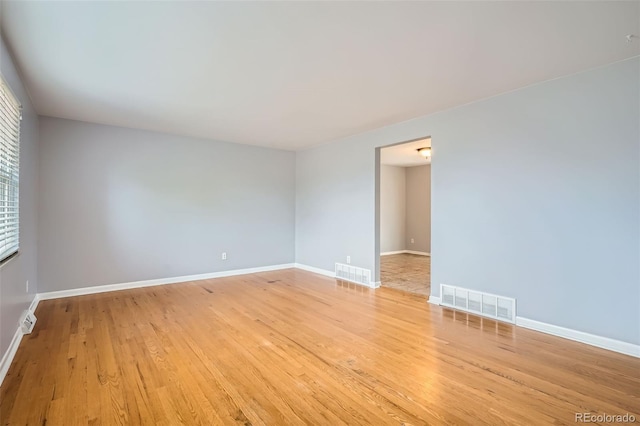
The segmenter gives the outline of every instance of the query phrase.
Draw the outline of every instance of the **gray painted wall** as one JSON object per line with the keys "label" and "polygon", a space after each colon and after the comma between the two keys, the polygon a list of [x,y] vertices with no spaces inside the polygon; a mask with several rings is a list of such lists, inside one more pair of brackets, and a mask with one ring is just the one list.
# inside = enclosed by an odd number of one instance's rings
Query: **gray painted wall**
{"label": "gray painted wall", "polygon": [[431,225],[431,166],[404,167],[385,165],[380,165],[380,253],[408,250],[430,253]]}
{"label": "gray painted wall", "polygon": [[[295,154],[291,152],[175,136],[143,131],[44,117],[40,121],[40,250],[38,262],[41,292],[213,272],[294,262],[294,170]],[[222,251],[228,252],[228,260],[221,261]]]}
{"label": "gray painted wall", "polygon": [[[406,167],[406,222],[405,249],[415,251],[430,253],[431,247],[431,165],[424,165],[426,166]],[[410,242],[413,238],[414,242]]]}
{"label": "gray painted wall", "polygon": [[380,252],[388,252],[405,250],[406,222],[406,177],[405,168],[401,167],[386,165],[381,165],[380,174]]}
{"label": "gray painted wall", "polygon": [[[0,70],[6,81],[23,106],[23,118],[21,124],[19,200],[20,216],[20,245],[19,254],[5,262],[0,268],[0,357],[6,352],[18,326],[18,322],[22,312],[28,308],[38,290],[37,259],[37,222],[38,208],[37,203],[38,181],[38,117],[31,104],[30,100],[3,40],[0,40]],[[29,280],[29,293],[26,292],[26,280]]]}
{"label": "gray painted wall", "polygon": [[332,271],[334,263],[350,253],[354,265],[375,269],[377,258],[376,215],[376,148],[431,135],[433,146],[432,178],[432,294],[437,296],[441,282],[517,298],[519,316],[636,344],[640,343],[640,129],[640,59],[636,58],[590,71],[536,85],[468,105],[368,132],[297,153],[296,170],[296,262]]}

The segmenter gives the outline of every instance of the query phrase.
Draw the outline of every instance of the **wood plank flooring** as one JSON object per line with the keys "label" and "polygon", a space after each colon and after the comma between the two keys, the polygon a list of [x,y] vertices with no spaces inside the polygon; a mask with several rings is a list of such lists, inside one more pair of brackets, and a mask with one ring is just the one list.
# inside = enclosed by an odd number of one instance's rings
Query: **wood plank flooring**
{"label": "wood plank flooring", "polygon": [[431,269],[430,256],[425,256],[406,253],[381,256],[380,265],[381,285],[387,287],[394,288],[429,297],[430,293]]}
{"label": "wood plank flooring", "polygon": [[373,290],[292,269],[265,273],[45,301],[37,309],[38,322],[33,333],[24,338],[0,391],[0,419],[4,425],[167,425],[188,424],[297,425],[470,424],[507,425],[574,424],[575,412],[618,414],[632,413],[640,420],[640,360],[547,335],[429,305],[422,297],[388,288]]}

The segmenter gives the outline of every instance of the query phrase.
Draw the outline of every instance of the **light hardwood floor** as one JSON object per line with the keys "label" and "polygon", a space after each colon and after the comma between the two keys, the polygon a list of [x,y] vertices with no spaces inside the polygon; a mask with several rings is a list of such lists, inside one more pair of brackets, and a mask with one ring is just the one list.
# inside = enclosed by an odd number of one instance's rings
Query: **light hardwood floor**
{"label": "light hardwood floor", "polygon": [[418,294],[429,297],[430,292],[431,270],[430,257],[405,253],[400,254],[381,256],[380,263],[381,285],[387,287],[393,288]]}
{"label": "light hardwood floor", "polygon": [[294,269],[257,274],[46,301],[38,305],[35,331],[24,338],[0,391],[0,413],[2,424],[18,425],[215,424],[273,425],[482,424],[573,424],[576,411],[613,414],[634,413],[640,420],[640,360],[543,334],[429,305],[424,298],[384,287],[376,290],[340,283],[325,277]]}

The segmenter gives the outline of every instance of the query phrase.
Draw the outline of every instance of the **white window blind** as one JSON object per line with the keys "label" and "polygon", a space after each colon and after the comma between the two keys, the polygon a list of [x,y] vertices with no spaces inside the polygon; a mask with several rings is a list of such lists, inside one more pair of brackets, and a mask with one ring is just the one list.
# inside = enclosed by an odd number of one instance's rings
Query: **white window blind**
{"label": "white window blind", "polygon": [[20,105],[3,79],[0,76],[0,262],[18,251],[19,245],[19,152],[21,109]]}

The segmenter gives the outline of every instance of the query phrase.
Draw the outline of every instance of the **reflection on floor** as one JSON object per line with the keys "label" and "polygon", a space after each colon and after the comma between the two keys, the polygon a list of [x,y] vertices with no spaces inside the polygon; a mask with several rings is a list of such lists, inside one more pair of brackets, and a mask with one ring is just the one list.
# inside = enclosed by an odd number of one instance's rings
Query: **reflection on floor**
{"label": "reflection on floor", "polygon": [[404,254],[398,254],[381,256],[380,266],[381,278],[381,285],[423,295],[428,296],[430,292],[430,257],[419,255],[402,253]]}

